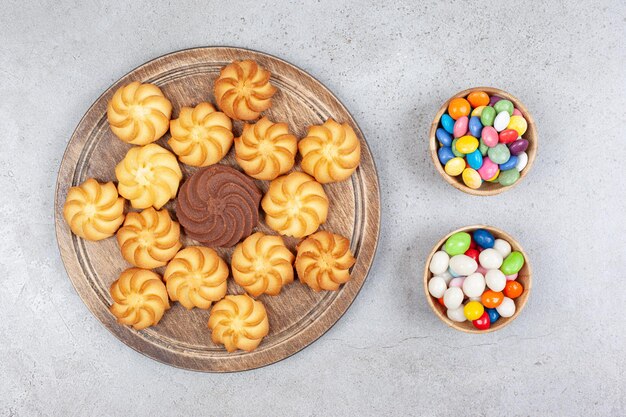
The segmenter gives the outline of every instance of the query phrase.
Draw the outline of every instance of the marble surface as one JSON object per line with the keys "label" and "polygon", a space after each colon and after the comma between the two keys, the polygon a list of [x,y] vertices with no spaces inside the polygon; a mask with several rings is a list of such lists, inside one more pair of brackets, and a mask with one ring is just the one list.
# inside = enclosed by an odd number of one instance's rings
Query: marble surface
{"label": "marble surface", "polygon": [[[388,2],[301,1],[277,6],[265,1],[233,2],[181,1],[172,2],[20,1],[5,0],[0,17],[0,128],[3,146],[0,155],[0,254],[0,416],[168,415],[276,416],[485,415],[591,415],[614,416],[626,414],[624,313],[626,304],[624,137],[626,98],[626,5],[623,1],[479,2],[392,1]],[[346,315],[320,340],[287,360],[256,371],[233,374],[204,374],[177,369],[148,359],[119,342],[92,316],[73,289],[60,260],[54,233],[53,202],[56,174],[68,139],[85,111],[104,89],[132,68],[167,52],[203,45],[241,46],[271,53],[302,67],[333,90],[354,115],[374,152],[380,176],[383,216],[378,255],[364,288]],[[530,255],[534,271],[534,289],[525,312],[509,327],[491,334],[467,335],[447,328],[429,311],[421,287],[424,259],[435,242],[451,229],[483,221],[506,230],[520,241]],[[446,184],[437,174],[428,155],[427,131],[439,104],[457,91],[474,85],[492,85],[509,91],[523,100],[537,121],[540,144],[536,164],[522,184],[505,194],[487,198],[469,197]]]}

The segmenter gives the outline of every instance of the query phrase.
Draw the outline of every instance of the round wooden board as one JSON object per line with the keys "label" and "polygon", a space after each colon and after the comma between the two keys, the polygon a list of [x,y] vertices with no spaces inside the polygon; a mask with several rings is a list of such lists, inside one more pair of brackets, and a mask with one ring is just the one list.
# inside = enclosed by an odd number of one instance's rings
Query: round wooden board
{"label": "round wooden board", "polygon": [[[379,233],[380,205],[378,179],[374,161],[362,133],[348,111],[330,91],[307,73],[284,61],[266,54],[238,48],[211,47],[185,50],[166,55],[149,62],[128,73],[102,94],[86,113],[71,138],[62,161],[57,182],[55,207],[56,231],[60,252],[68,274],[79,295],[95,316],[119,339],[137,351],[162,362],[186,369],[215,372],[241,371],[268,365],[294,354],[320,337],[343,315],[355,298],[364,282],[374,257]],[[361,165],[351,178],[345,181],[323,186],[330,199],[329,217],[322,228],[349,237],[356,262],[351,272],[352,279],[338,291],[316,293],[297,281],[286,287],[277,297],[259,296],[267,308],[270,324],[270,333],[256,350],[250,353],[239,351],[229,354],[223,348],[212,343],[207,323],[210,311],[195,309],[189,312],[176,302],[157,326],[139,332],[118,324],[108,310],[111,303],[109,286],[129,264],[122,258],[114,237],[94,243],[72,235],[61,214],[68,189],[92,177],[100,181],[116,181],[114,168],[131,146],[117,139],[110,130],[106,117],[106,104],[119,87],[133,81],[149,82],[158,85],[173,104],[173,117],[177,117],[181,106],[193,106],[202,101],[214,102],[213,84],[221,68],[232,61],[251,58],[272,72],[271,82],[279,89],[273,100],[273,106],[263,114],[273,121],[287,122],[291,131],[300,138],[304,137],[308,126],[322,123],[329,117],[352,126],[362,143]],[[216,248],[222,257],[229,263],[233,248]],[[222,163],[236,167],[233,147]],[[242,289],[229,278],[229,293],[243,293]],[[264,223],[262,214],[257,230],[274,234]],[[194,172],[195,168],[181,164],[185,179]],[[270,182],[257,180],[258,187],[265,193]],[[289,238],[285,242],[294,252],[298,240]],[[234,122],[235,136],[241,134],[242,122]],[[168,149],[167,134],[156,143]],[[165,206],[175,218],[174,201]],[[183,235],[184,246],[198,243]]]}

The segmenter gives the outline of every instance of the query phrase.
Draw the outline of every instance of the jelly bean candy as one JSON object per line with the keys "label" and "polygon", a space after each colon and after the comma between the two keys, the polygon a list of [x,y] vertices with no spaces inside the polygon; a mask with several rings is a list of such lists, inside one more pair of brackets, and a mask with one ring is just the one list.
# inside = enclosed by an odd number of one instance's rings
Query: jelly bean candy
{"label": "jelly bean candy", "polygon": [[494,243],[494,249],[498,250],[504,258],[510,254],[511,252],[511,246],[506,240],[502,239],[496,239]]}
{"label": "jelly bean candy", "polygon": [[499,132],[505,130],[510,120],[510,116],[507,111],[503,111],[499,113],[498,112],[493,122],[493,127]]}
{"label": "jelly bean candy", "polygon": [[449,146],[443,146],[438,149],[438,158],[440,162],[444,165],[451,159],[453,159],[455,156]]}
{"label": "jelly bean candy", "polygon": [[487,308],[486,311],[489,316],[491,325],[492,324],[495,323],[500,317],[500,316],[496,309]]}
{"label": "jelly bean candy", "polygon": [[527,121],[520,115],[512,115],[507,126],[507,129],[512,129],[518,132],[518,135],[521,136],[526,132],[527,128]]}
{"label": "jelly bean candy", "polygon": [[451,149],[453,153],[456,157],[461,157],[462,159],[465,155],[458,150],[456,146],[457,142],[458,142],[458,138],[457,138],[453,140],[451,145]]}
{"label": "jelly bean candy", "polygon": [[485,106],[489,104],[489,95],[486,93],[482,91],[473,91],[468,95],[467,99],[471,105],[475,108],[479,107],[480,106]]}
{"label": "jelly bean candy", "polygon": [[488,151],[488,155],[492,162],[497,164],[501,164],[507,161],[510,157],[510,152],[508,148],[505,144],[498,144],[494,147],[491,147]]}
{"label": "jelly bean candy", "polygon": [[482,179],[487,181],[497,175],[499,169],[497,164],[492,162],[489,157],[483,158],[483,163],[481,167],[477,170]]}
{"label": "jelly bean candy", "polygon": [[511,116],[513,115],[514,107],[512,102],[508,100],[504,99],[502,99],[493,105],[493,106],[496,111],[496,113],[499,113],[505,111]]}
{"label": "jelly bean candy", "polygon": [[461,306],[464,297],[463,293],[461,289],[457,287],[449,287],[444,293],[443,297],[445,306],[449,309],[455,309]]}
{"label": "jelly bean candy", "polygon": [[473,152],[478,149],[479,143],[477,138],[468,135],[460,137],[456,143],[456,150],[464,154],[469,154]]}
{"label": "jelly bean candy", "polygon": [[482,129],[483,127],[479,117],[477,116],[472,116],[469,120],[469,131],[471,135],[477,138],[481,138]]}
{"label": "jelly bean candy", "polygon": [[499,176],[500,170],[498,169],[492,178],[491,178],[486,181],[494,183],[497,182]]}
{"label": "jelly bean candy", "polygon": [[462,289],[466,296],[471,298],[475,298],[480,299],[481,294],[485,291],[485,280],[483,275],[479,273],[473,273],[468,276],[464,280]]}
{"label": "jelly bean candy", "polygon": [[502,97],[496,96],[494,95],[490,97],[489,107],[490,106],[494,107],[493,106],[499,101],[502,100]]}
{"label": "jelly bean candy", "polygon": [[448,269],[449,263],[449,255],[444,251],[441,250],[434,253],[432,257],[429,266],[429,271],[435,275],[439,275],[444,273]]}
{"label": "jelly bean candy", "polygon": [[480,253],[477,249],[471,248],[471,245],[470,247],[465,253],[465,255],[473,259],[477,262],[478,262],[479,253]]}
{"label": "jelly bean candy", "polygon": [[528,155],[524,152],[519,153],[521,154],[516,155],[518,158],[518,162],[516,166],[516,169],[520,172],[527,166],[528,160]]}
{"label": "jelly bean candy", "polygon": [[503,263],[500,269],[505,275],[510,275],[518,273],[524,264],[524,258],[522,254],[518,251],[514,251],[505,258]]}
{"label": "jelly bean candy", "polygon": [[486,106],[482,111],[480,118],[480,120],[483,126],[492,126],[494,122],[494,120],[496,116],[496,112],[494,108],[489,106]]}
{"label": "jelly bean candy", "polygon": [[428,288],[429,292],[433,297],[438,298],[443,297],[444,292],[447,288],[447,285],[445,281],[442,277],[434,276],[429,280],[428,284]]}
{"label": "jelly bean candy", "polygon": [[479,174],[475,169],[469,168],[465,168],[462,173],[462,179],[465,185],[472,189],[479,189],[482,183],[482,180]]}
{"label": "jelly bean candy", "polygon": [[481,303],[487,308],[495,308],[501,304],[505,295],[501,292],[497,292],[490,290],[486,290],[481,296]]}
{"label": "jelly bean candy", "polygon": [[529,143],[529,141],[525,139],[519,139],[509,144],[509,148],[511,155],[518,155],[523,152],[525,152],[528,147]]}
{"label": "jelly bean candy", "polygon": [[509,159],[509,160],[502,164],[500,164],[499,168],[501,171],[505,171],[509,170],[514,169],[518,161],[518,157],[513,155],[511,155]]}
{"label": "jelly bean candy", "polygon": [[523,292],[523,285],[518,282],[514,280],[510,280],[512,281],[507,281],[504,291],[504,295],[512,299],[518,298]]}
{"label": "jelly bean candy", "polygon": [[484,307],[480,302],[476,301],[470,301],[465,305],[464,309],[464,313],[466,318],[471,321],[475,320],[479,318],[483,315],[484,311]]}
{"label": "jelly bean candy", "polygon": [[467,163],[472,169],[476,170],[480,169],[483,163],[483,157],[479,149],[478,149],[473,152],[467,155],[466,157]]}
{"label": "jelly bean candy", "polygon": [[513,300],[507,297],[504,297],[502,302],[496,309],[500,316],[506,318],[511,317],[515,314],[516,308],[515,304]]}
{"label": "jelly bean candy", "polygon": [[491,323],[489,314],[485,311],[478,319],[472,321],[472,323],[476,329],[481,330],[486,330],[490,328]]}
{"label": "jelly bean candy", "polygon": [[491,126],[487,126],[482,129],[481,136],[481,138],[485,144],[485,145],[489,147],[493,147],[497,145],[499,141],[499,136],[497,131]]}
{"label": "jelly bean candy", "polygon": [[442,128],[438,128],[436,131],[436,137],[438,141],[439,141],[441,145],[449,147],[451,145],[453,138],[446,130]]}
{"label": "jelly bean candy", "polygon": [[444,129],[450,134],[453,134],[453,129],[455,121],[454,120],[450,115],[446,114],[443,114],[441,118],[441,124]]}
{"label": "jelly bean candy", "polygon": [[464,98],[455,98],[450,101],[448,108],[448,113],[454,120],[458,120],[461,117],[470,115],[471,108],[470,103]]}
{"label": "jelly bean candy", "polygon": [[472,274],[476,271],[477,267],[477,262],[468,256],[464,254],[460,254],[451,257],[450,262],[450,269],[454,271],[461,276],[466,276]]}
{"label": "jelly bean candy", "polygon": [[509,144],[517,140],[518,136],[518,132],[512,129],[505,129],[499,133],[499,141],[500,143]]}
{"label": "jelly bean candy", "polygon": [[479,246],[486,249],[489,248],[493,248],[495,241],[495,239],[492,233],[485,229],[478,229],[473,232],[472,237],[477,244]]}
{"label": "jelly bean candy", "polygon": [[455,123],[453,129],[453,133],[455,138],[458,138],[463,136],[467,133],[468,129],[468,124],[469,120],[467,116],[463,116],[459,118],[458,118]]}
{"label": "jelly bean candy", "polygon": [[462,173],[466,166],[464,159],[460,157],[456,157],[451,159],[446,163],[444,167],[444,171],[451,176],[456,176]]}
{"label": "jelly bean candy", "polygon": [[497,292],[503,291],[506,285],[507,280],[505,275],[498,269],[492,269],[487,271],[485,275],[485,279],[486,283],[490,290]]}
{"label": "jelly bean candy", "polygon": [[471,238],[469,234],[465,232],[457,232],[450,236],[446,241],[444,245],[444,250],[448,255],[453,256],[466,253],[465,252],[469,249]]}
{"label": "jelly bean candy", "polygon": [[455,309],[447,309],[446,314],[449,319],[455,322],[462,322],[466,321],[466,318],[465,318],[463,306],[460,306]]}
{"label": "jelly bean candy", "polygon": [[480,106],[472,110],[471,114],[470,114],[472,117],[475,116],[480,118],[483,110],[486,106]]}
{"label": "jelly bean candy", "polygon": [[509,186],[515,183],[520,177],[520,173],[517,169],[513,168],[511,169],[501,171],[499,176],[498,178],[498,182],[503,186]]}

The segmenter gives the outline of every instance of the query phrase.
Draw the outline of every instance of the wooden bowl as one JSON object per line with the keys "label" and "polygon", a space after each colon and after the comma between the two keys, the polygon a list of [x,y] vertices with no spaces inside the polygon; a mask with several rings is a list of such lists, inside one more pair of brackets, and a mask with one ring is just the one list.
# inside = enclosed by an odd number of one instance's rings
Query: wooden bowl
{"label": "wooden bowl", "polygon": [[[428,257],[424,271],[424,291],[428,302],[433,311],[441,320],[454,329],[470,333],[483,333],[496,331],[506,326],[514,320],[520,314],[527,302],[532,286],[532,272],[528,255],[517,241],[505,232],[492,226],[482,225],[471,225],[455,230],[443,237],[433,248]],[[459,232],[466,232],[470,233],[478,229],[485,229],[492,233],[496,239],[500,238],[509,242],[513,251],[520,251],[524,257],[525,262],[522,268],[519,272],[516,281],[520,282],[524,288],[522,295],[515,299],[516,310],[513,316],[509,318],[501,317],[496,323],[486,330],[479,330],[475,328],[471,322],[467,321],[461,323],[452,321],[447,317],[445,307],[440,304],[428,291],[428,282],[433,275],[429,269],[430,262],[434,254],[441,249],[446,240],[452,235]]]}
{"label": "wooden bowl", "polygon": [[[462,191],[472,195],[485,196],[496,195],[513,187],[521,182],[531,169],[535,159],[537,151],[537,138],[535,122],[532,116],[519,99],[504,91],[496,88],[488,87],[475,87],[460,92],[449,99],[443,104],[437,113],[432,123],[429,135],[429,146],[432,159],[437,170],[440,174],[449,184]],[[523,137],[529,141],[529,145],[526,151],[528,157],[528,161],[527,165],[520,174],[520,178],[513,184],[509,186],[503,186],[498,183],[493,183],[484,181],[479,189],[473,189],[464,185],[461,175],[454,177],[447,174],[438,158],[437,152],[439,148],[439,144],[436,138],[436,131],[439,126],[440,119],[447,109],[450,101],[455,98],[461,97],[466,98],[470,93],[476,91],[483,91],[487,93],[491,96],[494,95],[510,100],[527,121],[528,127]]]}

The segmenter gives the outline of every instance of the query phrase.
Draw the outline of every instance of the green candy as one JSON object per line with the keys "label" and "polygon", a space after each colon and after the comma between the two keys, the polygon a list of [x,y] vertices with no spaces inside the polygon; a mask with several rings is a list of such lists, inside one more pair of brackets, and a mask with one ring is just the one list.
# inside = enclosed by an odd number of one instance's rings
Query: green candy
{"label": "green candy", "polygon": [[465,253],[469,248],[471,242],[471,238],[469,234],[464,232],[459,232],[454,234],[448,238],[444,245],[444,250],[448,255],[453,256]]}
{"label": "green candy", "polygon": [[524,264],[524,258],[522,254],[518,251],[514,251],[508,255],[504,260],[500,268],[501,271],[507,276],[515,274],[520,271]]}
{"label": "green candy", "polygon": [[496,111],[493,107],[489,106],[487,106],[482,110],[481,117],[480,119],[483,126],[493,126],[493,123],[496,116]]}
{"label": "green candy", "polygon": [[479,141],[479,148],[478,148],[483,157],[486,156],[488,149],[489,149],[487,145],[483,142],[482,137]]}
{"label": "green candy", "polygon": [[508,161],[510,157],[510,151],[508,147],[504,144],[500,143],[493,147],[488,149],[487,153],[489,157],[492,162],[498,164],[502,164]]}
{"label": "green candy", "polygon": [[494,104],[493,108],[494,107],[496,114],[498,114],[503,111],[505,111],[511,116],[513,115],[514,107],[513,103],[509,100],[503,99]]}
{"label": "green candy", "polygon": [[456,157],[459,157],[464,158],[465,156],[466,155],[460,152],[456,149],[456,144],[458,140],[458,138],[457,138],[453,140],[451,144],[451,149],[453,153]]}
{"label": "green candy", "polygon": [[520,178],[520,174],[518,170],[514,168],[509,170],[501,171],[498,177],[498,181],[501,185],[505,186],[509,186],[513,184]]}

